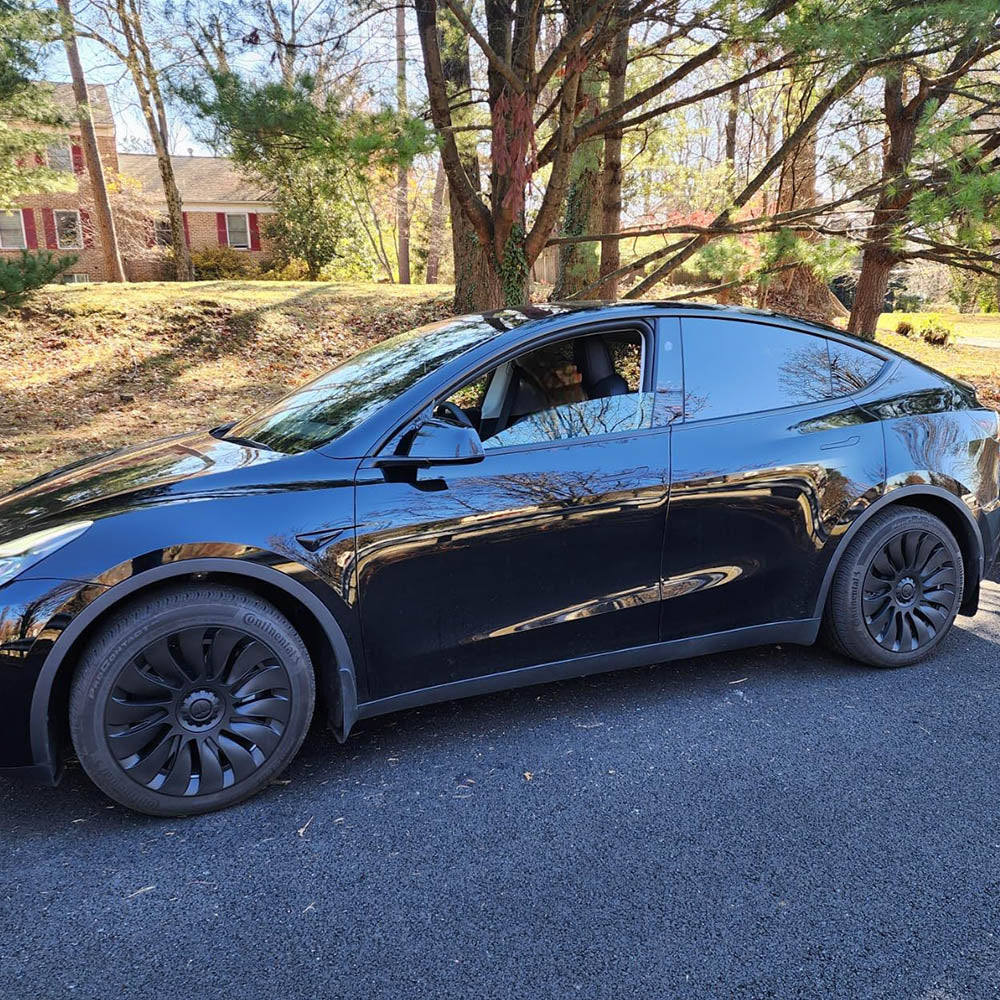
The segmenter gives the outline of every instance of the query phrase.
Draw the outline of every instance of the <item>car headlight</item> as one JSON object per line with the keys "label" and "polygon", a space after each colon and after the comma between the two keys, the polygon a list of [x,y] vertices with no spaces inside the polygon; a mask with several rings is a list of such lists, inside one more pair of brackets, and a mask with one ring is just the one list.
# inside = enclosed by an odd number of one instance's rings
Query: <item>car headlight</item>
{"label": "car headlight", "polygon": [[5,543],[0,544],[0,585],[8,582],[24,572],[25,570],[83,533],[94,522],[88,521],[77,521],[29,534]]}

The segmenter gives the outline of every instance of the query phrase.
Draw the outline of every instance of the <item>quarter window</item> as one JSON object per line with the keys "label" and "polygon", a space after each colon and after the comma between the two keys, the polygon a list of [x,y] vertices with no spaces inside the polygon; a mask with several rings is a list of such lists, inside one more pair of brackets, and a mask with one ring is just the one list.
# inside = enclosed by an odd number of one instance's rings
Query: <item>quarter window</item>
{"label": "quarter window", "polygon": [[763,324],[728,320],[692,318],[683,320],[685,419],[707,419],[770,410],[825,399],[831,396],[830,366],[826,338]]}
{"label": "quarter window", "polygon": [[863,388],[875,379],[884,365],[884,360],[863,350],[857,349],[835,341],[828,341],[833,395],[837,396],[850,394]]}
{"label": "quarter window", "polygon": [[0,249],[24,249],[26,245],[24,236],[22,215],[18,212],[0,212]]}
{"label": "quarter window", "polygon": [[79,212],[74,211],[55,211],[54,216],[58,249],[78,249],[82,247],[82,239]]}
{"label": "quarter window", "polygon": [[228,246],[239,249],[249,249],[249,233],[248,220],[246,214],[226,214],[226,221]]}

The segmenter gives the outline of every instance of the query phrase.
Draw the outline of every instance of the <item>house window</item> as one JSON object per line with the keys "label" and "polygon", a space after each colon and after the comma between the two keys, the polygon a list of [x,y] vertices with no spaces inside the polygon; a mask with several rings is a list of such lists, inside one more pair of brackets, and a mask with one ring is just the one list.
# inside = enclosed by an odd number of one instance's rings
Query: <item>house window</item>
{"label": "house window", "polygon": [[48,165],[51,169],[66,172],[73,173],[72,157],[70,148],[68,146],[59,144],[48,145],[47,154]]}
{"label": "house window", "polygon": [[21,212],[0,212],[0,249],[24,249],[26,245]]}
{"label": "house window", "polygon": [[169,220],[163,219],[156,219],[154,223],[154,241],[156,246],[165,247],[172,246],[172,234]]}
{"label": "house window", "polygon": [[62,275],[62,283],[68,284],[83,283],[90,283],[90,277],[89,273],[79,272],[75,272]]}
{"label": "house window", "polygon": [[246,214],[226,214],[227,241],[230,247],[241,249],[249,249],[249,229],[248,218]]}
{"label": "house window", "polygon": [[75,211],[55,211],[54,215],[58,249],[78,249],[82,247],[82,235],[79,212]]}

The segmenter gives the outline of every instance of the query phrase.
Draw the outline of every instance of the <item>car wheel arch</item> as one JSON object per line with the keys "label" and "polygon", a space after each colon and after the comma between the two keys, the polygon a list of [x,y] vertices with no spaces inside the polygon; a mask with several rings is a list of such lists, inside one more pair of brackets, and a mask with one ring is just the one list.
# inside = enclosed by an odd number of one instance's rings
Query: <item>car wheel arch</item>
{"label": "car wheel arch", "polygon": [[345,633],[328,607],[306,585],[271,567],[225,557],[184,559],[143,571],[107,589],[77,615],[53,644],[36,681],[30,709],[31,750],[34,761],[54,763],[53,758],[52,707],[62,689],[67,690],[80,652],[107,616],[127,603],[162,586],[189,579],[209,579],[239,587],[271,601],[295,626],[308,650],[316,671],[317,694],[321,696],[336,738],[343,743],[357,718],[357,685],[354,658]]}
{"label": "car wheel arch", "polygon": [[816,617],[822,617],[835,573],[842,557],[853,537],[872,516],[894,505],[917,507],[938,518],[954,535],[962,552],[965,589],[960,615],[974,615],[978,606],[979,588],[984,568],[984,547],[980,530],[971,511],[958,497],[944,489],[927,484],[920,484],[891,489],[867,507],[853,522],[840,539],[823,577],[816,606]]}

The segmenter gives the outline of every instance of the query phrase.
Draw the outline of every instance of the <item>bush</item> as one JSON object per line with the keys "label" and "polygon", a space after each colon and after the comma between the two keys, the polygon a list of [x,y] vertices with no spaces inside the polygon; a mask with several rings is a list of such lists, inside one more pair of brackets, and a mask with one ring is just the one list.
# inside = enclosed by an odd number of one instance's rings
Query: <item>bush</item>
{"label": "bush", "polygon": [[926,343],[933,346],[946,346],[952,341],[954,333],[952,326],[937,315],[932,315],[920,320],[915,329],[916,334]]}
{"label": "bush", "polygon": [[191,256],[195,271],[196,278],[200,280],[239,279],[256,277],[259,273],[259,267],[255,260],[250,257],[247,251],[241,251],[228,247],[220,246],[192,252]]}
{"label": "bush", "polygon": [[76,255],[66,255],[56,258],[51,251],[41,251],[33,253],[23,250],[19,258],[0,258],[0,312],[17,306],[23,303],[31,293],[51,281],[78,260]]}
{"label": "bush", "polygon": [[904,337],[910,337],[914,331],[913,324],[907,321],[901,321],[897,324],[896,331],[897,334]]}

